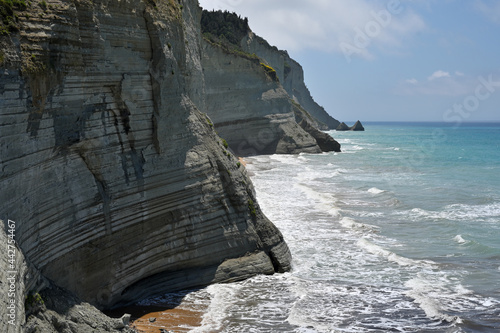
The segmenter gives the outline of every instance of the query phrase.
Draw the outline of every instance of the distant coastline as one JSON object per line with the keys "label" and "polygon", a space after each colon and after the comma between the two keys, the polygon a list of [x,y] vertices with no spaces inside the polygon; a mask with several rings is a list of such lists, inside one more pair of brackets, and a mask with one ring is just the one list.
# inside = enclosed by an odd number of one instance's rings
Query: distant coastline
{"label": "distant coastline", "polygon": [[[466,126],[470,126],[493,127],[500,126],[500,121],[465,121],[458,124],[454,122],[424,121],[363,121],[363,125],[387,125],[410,126],[426,126],[449,127]],[[346,121],[346,123],[350,123],[354,121]]]}

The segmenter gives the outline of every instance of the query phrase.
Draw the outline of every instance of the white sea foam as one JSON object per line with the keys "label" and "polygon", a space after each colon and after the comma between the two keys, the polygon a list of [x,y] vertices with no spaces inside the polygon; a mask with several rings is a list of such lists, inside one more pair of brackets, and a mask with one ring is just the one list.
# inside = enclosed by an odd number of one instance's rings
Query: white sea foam
{"label": "white sea foam", "polygon": [[463,321],[458,317],[449,315],[445,313],[439,300],[439,298],[435,297],[436,292],[440,292],[437,288],[436,284],[424,280],[419,278],[415,278],[406,282],[405,286],[410,289],[406,294],[410,297],[414,299],[415,303],[419,304],[429,318],[434,318],[444,320],[447,322],[461,323]]}
{"label": "white sea foam", "polygon": [[341,139],[337,139],[337,141],[341,144],[348,144],[352,143],[351,139],[339,138]]}
{"label": "white sea foam", "polygon": [[[391,167],[398,161],[386,159],[370,164],[376,152],[358,139],[345,139],[343,150],[359,155],[302,155],[306,159],[284,156],[265,157],[262,162],[272,164],[276,172],[262,172],[253,165],[249,167],[257,172],[253,179],[261,206],[266,214],[281,230],[293,254],[294,268],[289,281],[292,285],[299,284],[294,297],[281,299],[279,295],[288,290],[281,285],[261,288],[259,283],[249,286],[246,296],[248,301],[233,302],[225,311],[230,314],[220,320],[250,329],[238,331],[268,332],[277,330],[285,332],[438,331],[461,332],[460,317],[470,322],[486,313],[486,318],[497,318],[499,304],[494,297],[486,298],[479,295],[465,265],[461,265],[461,256],[451,259],[442,259],[451,264],[438,264],[446,253],[456,253],[455,248],[460,245],[460,253],[468,254],[471,247],[462,245],[476,238],[471,224],[448,223],[439,219],[451,219],[475,222],[477,216],[488,222],[500,221],[500,204],[489,201],[473,201],[469,204],[449,204],[455,202],[463,202],[468,189],[444,196],[438,200],[428,203],[425,192],[414,190],[433,189],[437,179],[426,179],[427,172],[417,165],[412,169]],[[388,156],[405,155],[410,151],[402,142],[400,150],[391,143],[376,148]],[[278,326],[272,326],[269,316],[262,318],[275,303],[283,306],[276,317],[286,317]],[[268,292],[275,292],[276,299],[261,306],[250,305],[262,303]],[[494,263],[490,268],[498,274],[500,267]],[[366,160],[359,150],[360,146],[365,148]],[[431,192],[428,197],[437,198],[438,192]],[[226,327],[220,331],[226,333],[233,331]],[[235,316],[235,309],[242,312],[242,316]],[[242,305],[249,306],[251,310],[246,312]],[[435,258],[436,262],[419,258]],[[408,210],[408,204],[418,208]],[[241,292],[234,297],[243,297]]]}
{"label": "white sea foam", "polygon": [[371,242],[367,239],[363,237],[357,243],[358,246],[373,254],[384,257],[388,260],[396,263],[401,266],[415,266],[419,265],[423,266],[425,265],[429,265],[430,262],[426,261],[421,261],[415,260],[398,255],[395,253],[385,249]]}
{"label": "white sea foam", "polygon": [[287,155],[275,154],[268,157],[272,160],[285,164],[298,165],[303,164],[307,162],[307,158],[306,158],[302,156],[292,155]]}
{"label": "white sea foam", "polygon": [[460,235],[458,235],[453,238],[454,241],[460,244],[465,244],[471,242],[466,240]]}
{"label": "white sea foam", "polygon": [[202,318],[201,326],[193,329],[189,332],[200,333],[220,331],[222,329],[224,320],[227,316],[227,310],[233,303],[237,299],[236,295],[242,284],[215,284],[206,288],[206,290],[210,296],[210,303]]}
{"label": "white sea foam", "polygon": [[371,188],[366,192],[368,192],[372,194],[380,194],[386,192],[383,190],[379,189],[375,187]]}
{"label": "white sea foam", "polygon": [[340,214],[340,209],[335,205],[336,201],[335,197],[330,193],[323,193],[316,191],[310,187],[300,183],[293,185],[299,189],[304,193],[305,193],[308,198],[313,200],[316,204],[316,208],[331,215],[331,216],[338,217]]}
{"label": "white sea foam", "polygon": [[453,204],[445,206],[442,210],[436,211],[432,211],[419,208],[415,208],[410,211],[410,215],[417,218],[436,219],[442,219],[457,220],[461,221],[466,220],[485,219],[490,218],[496,218],[500,217],[500,203],[493,203],[495,204],[479,205]]}
{"label": "white sea foam", "polygon": [[405,294],[413,299],[425,312],[428,317],[438,319],[457,324],[463,323],[463,320],[457,316],[450,315],[450,313],[461,313],[465,314],[471,311],[483,312],[498,308],[500,301],[490,297],[485,297],[475,294],[474,291],[464,287],[460,282],[460,277],[452,275],[446,272],[437,269],[418,272],[416,277],[409,280],[405,283],[405,287],[410,288]]}
{"label": "white sea foam", "polygon": [[306,162],[310,160],[302,154],[301,154],[296,158],[299,160],[303,162]]}
{"label": "white sea foam", "polygon": [[366,231],[371,232],[376,232],[378,229],[378,227],[371,225],[360,223],[348,217],[343,217],[339,222],[343,227],[357,231],[361,231],[366,232]]}

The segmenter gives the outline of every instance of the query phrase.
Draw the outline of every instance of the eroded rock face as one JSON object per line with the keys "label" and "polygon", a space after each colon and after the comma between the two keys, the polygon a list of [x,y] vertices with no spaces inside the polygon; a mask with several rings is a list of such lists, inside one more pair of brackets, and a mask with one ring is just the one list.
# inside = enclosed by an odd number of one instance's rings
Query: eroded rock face
{"label": "eroded rock face", "polygon": [[[202,63],[206,88],[206,109],[217,130],[227,141],[232,150],[241,156],[263,154],[308,152],[315,153],[323,151],[325,135],[318,135],[318,129],[335,128],[339,123],[314,101],[305,85],[302,67],[288,56],[286,50],[282,52],[251,32],[247,19],[243,19],[235,13],[204,10],[201,18],[203,35],[202,48]],[[312,131],[304,130],[304,126],[298,126],[304,117]],[[330,151],[332,147],[328,147],[326,151]]]}
{"label": "eroded rock face", "polygon": [[270,46],[264,39],[256,35],[250,31],[247,36],[241,41],[241,46],[247,53],[254,54],[264,59],[275,69],[278,77],[282,85],[291,98],[300,105],[315,118],[314,126],[324,130],[337,128],[340,122],[329,115],[324,108],[317,104],[314,100],[305,84],[304,77],[304,73],[301,65],[290,57],[286,51],[279,50],[275,47]]}
{"label": "eroded rock face", "polygon": [[136,0],[126,2],[110,1],[51,1],[51,8],[39,15],[37,6],[28,18],[20,15],[22,32],[1,39],[8,48],[0,74],[0,166],[1,170],[0,216],[7,216],[18,223],[17,241],[27,261],[54,283],[100,308],[108,308],[132,302],[154,293],[244,278],[255,274],[289,270],[290,253],[279,231],[259,210],[251,183],[233,155],[227,152],[208,119],[199,109],[204,107],[199,24],[200,10],[196,0],[158,2],[155,6]]}
{"label": "eroded rock face", "polygon": [[289,96],[276,77],[265,71],[265,65],[261,64],[259,59],[254,59],[229,53],[221,48],[204,40],[202,44],[206,99],[206,105],[207,111],[220,136],[224,138],[235,153],[240,156],[281,153],[285,154],[305,152],[312,153],[322,152],[315,140],[299,126],[295,120],[292,103]]}
{"label": "eroded rock face", "polygon": [[314,137],[318,145],[322,151],[326,152],[330,152],[332,151],[337,152],[341,152],[341,145],[328,134],[319,130],[310,124],[307,120],[303,119],[299,124],[304,130]]}

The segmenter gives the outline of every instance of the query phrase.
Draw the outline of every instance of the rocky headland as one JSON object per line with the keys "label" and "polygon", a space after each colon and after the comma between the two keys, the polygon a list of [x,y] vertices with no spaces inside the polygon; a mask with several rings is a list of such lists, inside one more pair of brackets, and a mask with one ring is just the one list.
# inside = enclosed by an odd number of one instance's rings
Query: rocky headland
{"label": "rocky headland", "polygon": [[[240,39],[243,51],[229,52],[223,45],[203,36],[201,30],[202,12],[197,0],[128,1],[46,0],[32,2],[1,0],[0,59],[0,201],[0,216],[4,221],[0,234],[2,244],[15,239],[15,256],[0,258],[0,281],[6,285],[11,272],[15,272],[13,298],[5,287],[0,290],[0,332],[109,332],[126,330],[125,319],[116,320],[107,317],[99,311],[133,303],[150,295],[215,283],[235,281],[256,275],[289,271],[292,257],[280,232],[260,210],[253,187],[244,167],[233,153],[239,156],[258,154],[339,151],[341,146],[319,129],[332,128],[331,120],[313,114],[314,102],[303,82],[302,69],[282,52],[255,42],[256,37],[249,31]],[[4,321],[11,313],[15,324]],[[9,220],[15,221],[15,229],[9,229]]]}
{"label": "rocky headland", "polygon": [[[302,152],[317,153],[323,151],[340,151],[340,146],[333,144],[334,140],[329,135],[323,136],[317,135],[317,129],[332,129],[337,127],[339,122],[331,117],[314,101],[305,85],[302,67],[288,56],[287,52],[271,46],[263,39],[257,36],[251,31],[247,21],[234,13],[217,11],[203,11],[201,30],[203,36],[202,45],[202,64],[205,81],[205,107],[219,134],[226,139],[233,151],[240,156],[279,153],[297,153]],[[311,126],[298,126],[301,122]]]}

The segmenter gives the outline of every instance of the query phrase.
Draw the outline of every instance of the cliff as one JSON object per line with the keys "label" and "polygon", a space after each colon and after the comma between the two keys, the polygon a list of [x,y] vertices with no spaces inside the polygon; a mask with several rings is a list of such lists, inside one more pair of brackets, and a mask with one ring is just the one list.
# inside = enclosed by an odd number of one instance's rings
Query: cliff
{"label": "cliff", "polygon": [[[205,88],[217,78],[204,75],[202,65],[210,61],[201,54],[220,53],[201,41],[200,27],[201,11],[196,0],[174,1],[126,1],[49,0],[16,9],[15,25],[0,37],[0,152],[1,218],[16,221],[15,240],[19,247],[16,310],[18,325],[13,328],[2,320],[0,330],[17,332],[30,327],[46,325],[56,331],[81,319],[70,317],[74,308],[89,303],[101,309],[127,304],[156,293],[246,278],[258,274],[268,274],[290,270],[291,256],[281,234],[259,209],[254,190],[246,172],[214,130],[212,121],[201,110],[215,102],[217,91],[212,91],[205,101]],[[259,64],[252,63],[248,73],[256,98],[278,110],[262,128],[274,123],[284,135],[275,145],[293,153],[297,147],[319,150],[310,138],[296,139],[294,134],[287,137],[293,115],[279,104],[284,93],[265,72],[251,73]],[[49,312],[31,319],[23,326],[21,301],[28,294],[60,289],[71,296],[58,297],[72,304],[62,308],[55,305],[46,311],[65,311],[60,319]],[[214,70],[223,65],[212,59]],[[256,86],[263,81],[268,82],[264,89]],[[7,309],[2,307],[0,315],[5,318]],[[250,65],[236,60],[238,67]],[[0,260],[2,271],[7,263]],[[6,291],[1,289],[2,301]]]}
{"label": "cliff", "polygon": [[207,111],[220,136],[226,139],[231,149],[240,156],[280,153],[297,153],[302,152],[317,153],[321,152],[315,139],[302,129],[296,122],[293,110],[293,106],[287,93],[276,78],[272,76],[272,69],[267,69],[260,60],[229,53],[217,45],[204,40],[202,49],[203,55],[202,64],[205,76],[206,92],[206,105]]}
{"label": "cliff", "polygon": [[334,129],[341,123],[329,115],[326,110],[315,102],[309,90],[305,84],[303,67],[300,64],[291,58],[286,51],[279,50],[275,47],[270,46],[264,39],[256,35],[250,31],[241,41],[241,45],[242,49],[249,53],[255,54],[260,57],[266,60],[270,66],[274,68],[284,88],[294,101],[301,105],[309,113],[316,119],[315,125],[321,129],[325,130],[330,129]]}
{"label": "cliff", "polygon": [[[202,53],[202,63],[206,88],[206,109],[219,134],[226,139],[233,151],[242,156],[261,154],[306,152],[315,153],[323,151],[333,139],[329,135],[323,136],[315,135],[318,129],[337,128],[338,122],[327,114],[325,110],[314,102],[304,82],[303,71],[300,65],[289,57],[287,53],[271,46],[261,38],[253,34],[246,20],[233,13],[217,11],[203,11],[202,22],[203,44]],[[305,127],[297,125],[303,120],[311,125]]]}

